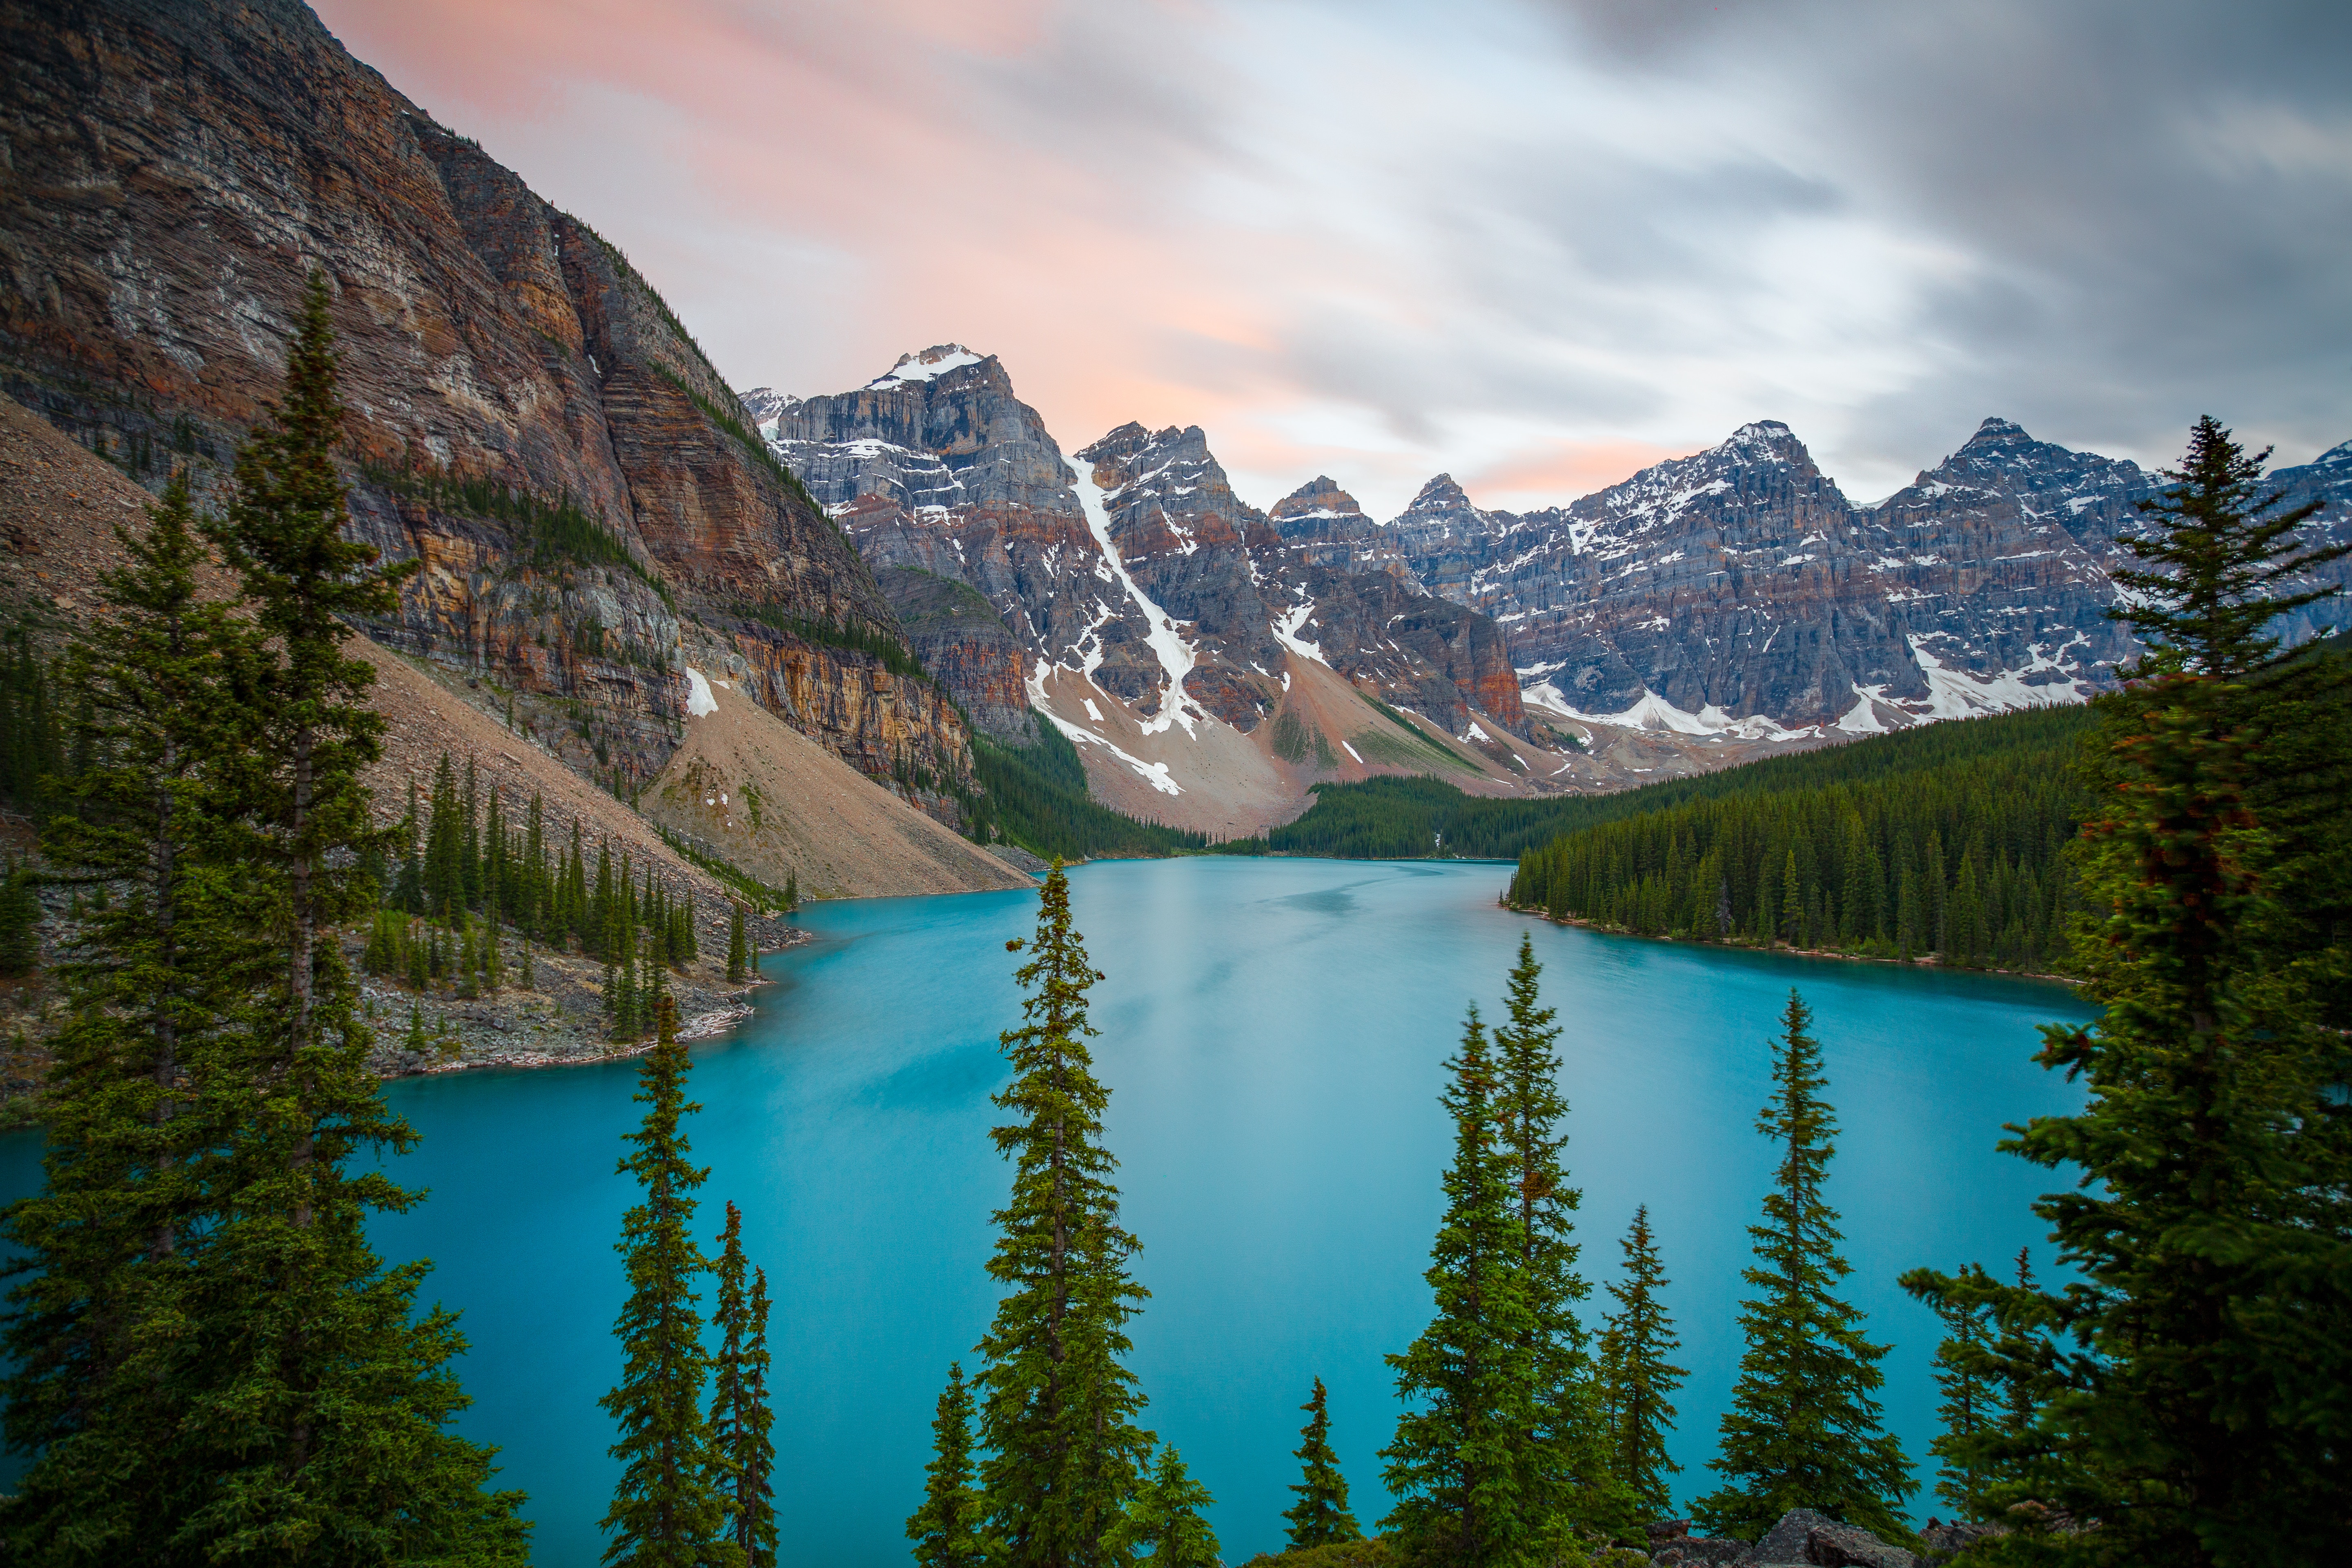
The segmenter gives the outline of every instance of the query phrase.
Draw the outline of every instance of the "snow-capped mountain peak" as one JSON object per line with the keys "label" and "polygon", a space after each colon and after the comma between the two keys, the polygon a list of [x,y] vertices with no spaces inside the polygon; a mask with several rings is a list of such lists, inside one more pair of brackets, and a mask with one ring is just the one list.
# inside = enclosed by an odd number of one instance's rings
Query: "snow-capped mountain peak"
{"label": "snow-capped mountain peak", "polygon": [[950,343],[933,346],[916,353],[902,354],[892,369],[866,384],[866,390],[879,390],[904,384],[931,381],[951,371],[980,363],[986,357],[961,344]]}

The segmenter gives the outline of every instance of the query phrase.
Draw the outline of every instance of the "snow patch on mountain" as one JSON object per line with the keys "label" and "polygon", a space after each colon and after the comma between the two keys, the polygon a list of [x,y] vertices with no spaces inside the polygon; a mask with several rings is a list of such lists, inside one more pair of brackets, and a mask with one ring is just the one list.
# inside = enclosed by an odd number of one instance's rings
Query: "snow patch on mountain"
{"label": "snow patch on mountain", "polygon": [[1667,699],[1645,688],[1639,700],[1617,713],[1597,714],[1578,709],[1550,682],[1539,682],[1522,689],[1523,703],[1580,722],[1680,733],[1701,737],[1727,737],[1780,741],[1810,738],[1821,732],[1816,726],[1790,731],[1763,714],[1736,718],[1712,703],[1695,713],[1680,709]]}
{"label": "snow patch on mountain", "polygon": [[[1176,630],[1173,622],[1136,582],[1122,559],[1112,535],[1102,490],[1093,481],[1091,468],[1061,455],[1072,476],[1073,486],[1089,528],[1113,576],[1147,620],[1147,641],[1168,677],[1168,688],[1157,716],[1139,721],[1146,734],[1161,732],[1180,722],[1188,736],[1194,734],[1197,721],[1208,717],[1184,690],[1184,681],[1197,662],[1194,649]],[[1099,645],[1091,657],[1099,664]]]}
{"label": "snow patch on mountain", "polygon": [[[1135,773],[1158,792],[1172,796],[1183,795],[1182,787],[1174,782],[1169,763],[1148,763],[1123,749],[1102,735],[1061,717],[1054,711],[1045,689],[1044,673],[1045,667],[1042,661],[1024,679],[1031,708],[1047,720],[1076,745],[1099,747]],[[1083,700],[1090,713],[1099,721],[1102,717],[1092,700]]]}
{"label": "snow patch on mountain", "polygon": [[[1907,638],[1912,653],[1931,691],[1921,715],[1931,720],[1957,719],[2032,707],[2076,704],[2088,701],[2096,690],[2062,658],[2067,650],[2088,640],[2079,634],[2053,651],[2041,643],[2031,646],[2032,661],[2023,667],[1982,676],[1947,665],[1921,645],[1946,634],[1914,634]],[[2064,677],[2035,682],[2026,678],[2036,675]]]}
{"label": "snow patch on mountain", "polygon": [[1328,664],[1320,649],[1320,641],[1308,641],[1297,636],[1316,610],[1315,600],[1304,597],[1300,603],[1276,618],[1271,625],[1272,634],[1277,642],[1295,654],[1316,662]]}
{"label": "snow patch on mountain", "polygon": [[955,369],[981,363],[984,357],[960,344],[937,345],[917,353],[903,354],[892,370],[866,384],[866,390],[883,390],[900,384],[927,382]]}

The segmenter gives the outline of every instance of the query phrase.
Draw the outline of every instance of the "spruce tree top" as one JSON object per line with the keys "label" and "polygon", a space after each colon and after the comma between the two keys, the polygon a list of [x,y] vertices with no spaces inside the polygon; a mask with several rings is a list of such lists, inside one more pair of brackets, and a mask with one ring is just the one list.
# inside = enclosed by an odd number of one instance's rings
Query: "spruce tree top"
{"label": "spruce tree top", "polygon": [[2197,421],[2181,468],[2162,470],[2174,484],[2161,495],[2137,503],[2158,526],[2121,542],[2151,569],[2119,569],[2112,574],[2137,594],[2108,611],[2152,645],[2138,674],[2185,673],[2234,679],[2277,661],[2278,638],[2264,629],[2277,616],[2339,592],[2333,584],[2279,594],[2272,590],[2310,569],[2352,553],[2352,542],[2305,550],[2290,536],[2326,504],[2322,498],[2280,512],[2285,489],[2263,490],[2260,480],[2271,448],[2248,456],[2228,430],[2209,416]]}
{"label": "spruce tree top", "polygon": [[341,671],[303,669],[302,660],[322,657],[353,633],[344,616],[386,615],[397,607],[396,585],[422,565],[418,561],[380,569],[375,547],[342,538],[348,493],[331,455],[343,443],[346,411],[337,393],[329,288],[323,272],[312,271],[289,353],[281,400],[239,451],[236,467],[236,496],[223,522],[210,531],[228,566],[241,574],[259,626],[283,638],[295,668],[298,700],[315,683],[351,679]]}
{"label": "spruce tree top", "polygon": [[1361,1530],[1349,1510],[1348,1485],[1328,1439],[1328,1394],[1321,1378],[1316,1376],[1309,1400],[1301,1407],[1310,1417],[1301,1431],[1302,1444],[1293,1454],[1302,1465],[1302,1480],[1290,1488],[1298,1500],[1285,1512],[1289,1547],[1298,1550],[1361,1539]]}

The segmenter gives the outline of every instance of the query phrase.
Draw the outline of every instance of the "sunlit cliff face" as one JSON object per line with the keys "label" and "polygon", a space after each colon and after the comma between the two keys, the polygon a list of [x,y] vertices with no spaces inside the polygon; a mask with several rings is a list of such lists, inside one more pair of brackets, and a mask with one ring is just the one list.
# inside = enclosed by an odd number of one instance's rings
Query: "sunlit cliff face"
{"label": "sunlit cliff face", "polygon": [[1462,6],[910,0],[320,0],[320,14],[354,53],[631,252],[735,382],[814,394],[862,384],[908,347],[956,340],[1002,354],[1053,427],[1080,440],[1128,420],[1207,427],[1243,493],[1265,501],[1328,471],[1384,517],[1442,469],[1488,507],[1558,503],[1763,416],[1806,429],[1824,467],[1857,497],[1892,490],[1993,409],[2061,442],[2161,461],[2208,408],[2301,462],[2352,428],[2336,323],[2352,318],[2352,277],[2334,262],[2352,241],[2352,123],[2325,64],[2352,46],[2342,7],[2086,5],[2060,14],[2018,0],[1896,15],[1832,5],[1475,0]]}

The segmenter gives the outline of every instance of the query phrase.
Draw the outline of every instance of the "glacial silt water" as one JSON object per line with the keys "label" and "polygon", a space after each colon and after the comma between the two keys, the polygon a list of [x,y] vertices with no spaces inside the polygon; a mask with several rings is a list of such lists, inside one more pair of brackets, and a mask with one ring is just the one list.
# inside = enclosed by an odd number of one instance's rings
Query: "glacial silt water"
{"label": "glacial silt water", "polygon": [[[1814,1008],[1843,1131],[1830,1184],[1855,1271],[1844,1289],[1888,1342],[1886,1417],[1928,1479],[1935,1320],[1893,1284],[1901,1268],[2049,1253],[2027,1205],[2055,1179],[1993,1150],[2002,1123],[2069,1108],[2077,1093],[2032,1064],[2036,1022],[2088,1016],[2061,986],[1626,940],[1528,921],[1495,905],[1508,871],[1497,865],[1196,859],[1087,866],[1072,873],[1074,910],[1097,969],[1096,1064],[1113,1094],[1107,1124],[1150,1300],[1132,1328],[1149,1426],[1175,1445],[1218,1500],[1213,1519],[1229,1563],[1279,1545],[1302,1402],[1315,1375],[1330,1385],[1334,1436],[1367,1527],[1386,1510],[1378,1457],[1397,1411],[1384,1354],[1403,1349],[1428,1314],[1424,1269],[1450,1130],[1436,1100],[1468,1001],[1492,1019],[1520,931],[1531,931],[1561,1023],[1574,1175],[1596,1319],[1633,1206],[1649,1204],[1682,1336],[1678,1500],[1716,1484],[1706,1466],[1741,1349],[1735,1318],[1771,1150],[1752,1125],[1769,1088],[1769,1037],[1792,984]],[[950,1361],[971,1362],[993,1300],[983,1268],[1008,1173],[987,1140],[1003,1072],[995,1035],[1018,1021],[1006,940],[1033,927],[1032,893],[820,904],[803,916],[816,942],[769,959],[757,1017],[694,1053],[694,1158],[710,1166],[701,1229],[714,1237],[726,1198],[743,1206],[746,1249],[771,1279],[780,1529],[786,1563],[860,1568],[904,1562],[903,1519],[918,1503],[932,1405]],[[390,1100],[425,1136],[396,1169],[431,1200],[374,1230],[388,1257],[435,1259],[427,1293],[464,1310],[467,1432],[502,1447],[503,1483],[529,1490],[540,1563],[592,1564],[615,1468],[599,1398],[619,1369],[610,1329],[623,1293],[614,1241],[633,1190],[614,1166],[635,1117],[633,1062],[562,1070],[464,1074],[391,1084]],[[37,1179],[35,1138],[0,1147],[11,1194]]]}

